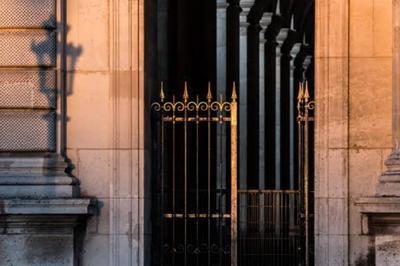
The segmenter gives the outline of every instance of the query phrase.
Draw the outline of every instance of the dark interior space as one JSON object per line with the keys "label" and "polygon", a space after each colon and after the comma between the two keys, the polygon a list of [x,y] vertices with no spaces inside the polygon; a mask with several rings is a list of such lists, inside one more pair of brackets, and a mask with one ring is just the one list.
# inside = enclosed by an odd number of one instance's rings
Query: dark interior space
{"label": "dark interior space", "polygon": [[[245,167],[245,173],[237,178],[245,181],[238,188],[238,209],[239,239],[237,260],[239,265],[262,265],[272,260],[272,265],[304,265],[306,256],[312,264],[312,237],[305,238],[306,231],[313,232],[312,218],[305,223],[304,213],[313,214],[313,125],[307,121],[299,123],[299,101],[298,96],[300,83],[308,84],[309,102],[314,98],[314,0],[272,0],[256,1],[249,10],[243,8],[238,0],[231,0],[222,4],[217,1],[158,0],[152,8],[153,20],[147,19],[154,29],[151,47],[156,47],[150,59],[153,76],[150,93],[151,102],[160,102],[160,88],[163,83],[163,102],[184,102],[184,89],[186,81],[189,101],[207,101],[208,85],[214,100],[219,100],[219,94],[223,94],[224,101],[229,101],[233,82],[237,85],[239,108],[246,110],[239,117],[239,167]],[[164,113],[152,113],[151,131],[152,135],[152,205],[154,265],[229,265],[232,257],[230,253],[230,185],[230,126],[215,124],[176,123],[170,124],[163,122]],[[240,49],[243,41],[242,32],[246,27],[246,87],[242,88],[242,72],[240,68],[244,53]],[[226,86],[222,91],[217,84],[221,74],[220,67],[227,67],[223,73]],[[218,10],[225,10],[225,32],[220,27]],[[219,53],[221,33],[225,40],[223,56]],[[239,21],[244,11],[248,12],[245,25]],[[305,168],[304,153],[306,148],[309,156]],[[304,172],[306,167],[308,173],[306,190]],[[260,47],[264,52],[264,57],[260,58]],[[267,17],[267,26],[260,22]],[[195,116],[196,112],[188,112],[188,116]],[[246,139],[240,139],[240,134],[246,134]],[[313,117],[313,111],[309,110],[309,116]],[[304,129],[307,122],[306,138]]]}

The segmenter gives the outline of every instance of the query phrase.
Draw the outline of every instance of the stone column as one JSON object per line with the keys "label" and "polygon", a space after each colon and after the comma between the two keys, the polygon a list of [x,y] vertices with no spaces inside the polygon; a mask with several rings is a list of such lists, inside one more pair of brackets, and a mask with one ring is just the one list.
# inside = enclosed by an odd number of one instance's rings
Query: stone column
{"label": "stone column", "polygon": [[240,59],[239,68],[239,135],[240,151],[239,158],[240,165],[239,176],[239,187],[244,190],[247,186],[246,182],[247,178],[247,163],[246,152],[242,152],[247,150],[247,123],[246,119],[247,91],[248,87],[247,74],[248,56],[247,52],[248,42],[248,28],[249,24],[247,18],[251,8],[255,1],[253,0],[245,0],[240,2],[242,10],[239,17],[240,23],[240,33],[239,56],[239,61]]}
{"label": "stone column", "polygon": [[282,52],[281,48],[288,35],[289,29],[287,28],[281,28],[276,38],[276,42],[277,44],[275,50],[276,63],[275,66],[275,93],[276,91],[275,97],[276,105],[275,122],[276,120],[275,129],[275,141],[276,145],[275,154],[275,189],[281,189],[281,152],[280,148],[281,140],[281,90],[282,86],[281,81],[281,64]]}
{"label": "stone column", "polygon": [[265,47],[265,81],[264,104],[265,111],[264,116],[264,133],[265,145],[268,145],[268,149],[264,149],[264,160],[265,186],[269,188],[275,188],[276,174],[276,150],[278,146],[276,138],[276,112],[277,108],[276,103],[276,90],[275,83],[276,85],[277,60],[276,51],[277,47],[276,36],[279,31],[279,26],[281,23],[282,18],[279,9],[279,2],[278,0],[276,11],[273,16],[271,24],[267,28],[265,35],[266,42]]}
{"label": "stone column", "polygon": [[[216,51],[216,96],[223,95],[227,99],[229,99],[230,86],[227,83],[227,78],[226,74],[227,70],[226,66],[227,58],[227,6],[226,0],[217,0],[216,7],[216,45],[217,43]],[[221,178],[217,178],[217,188],[226,189],[226,174],[227,172],[222,169],[227,169],[227,163],[226,159],[220,159],[223,158],[228,158],[226,153],[227,139],[227,134],[226,127],[217,127],[217,139],[216,137],[217,146],[216,144],[217,150],[217,171],[221,174]]]}
{"label": "stone column", "polygon": [[217,94],[226,94],[227,85],[226,78],[226,71],[227,49],[227,5],[226,0],[217,0],[216,21],[216,26],[217,60],[216,77],[217,81],[216,84]]}
{"label": "stone column", "polygon": [[393,146],[393,150],[389,157],[385,162],[387,169],[380,178],[377,188],[377,196],[391,196],[400,197],[400,74],[400,14],[400,0],[393,0],[393,62],[392,77],[393,81],[392,86],[392,124]]}
{"label": "stone column", "polygon": [[259,143],[259,180],[258,184],[260,189],[265,189],[265,165],[264,167],[265,159],[264,151],[265,149],[265,129],[264,131],[265,125],[265,65],[266,61],[265,48],[266,39],[265,41],[265,33],[268,27],[271,23],[273,14],[271,13],[264,13],[260,21],[261,29],[259,35],[259,97],[259,134],[260,138]]}
{"label": "stone column", "polygon": [[[280,62],[281,66],[281,71],[280,75],[281,79],[280,90],[281,93],[279,102],[280,102],[280,130],[279,134],[281,139],[280,144],[280,175],[284,182],[281,186],[287,187],[293,184],[293,175],[291,175],[291,155],[291,133],[291,97],[292,91],[291,77],[294,73],[291,69],[291,64],[293,64],[293,58],[291,54],[297,37],[297,34],[294,28],[294,18],[292,15],[291,20],[291,24],[285,41],[282,46],[281,50],[282,54]],[[281,162],[288,162],[289,167],[284,163]]]}
{"label": "stone column", "polygon": [[290,134],[290,167],[289,171],[290,181],[290,189],[294,189],[295,185],[295,164],[296,166],[295,159],[296,157],[295,148],[297,141],[295,132],[297,129],[292,121],[296,120],[297,111],[295,101],[297,94],[297,84],[295,84],[295,76],[294,78],[296,68],[295,63],[295,59],[300,51],[301,43],[295,43],[290,52],[290,58],[291,56],[290,65],[290,124],[289,128]]}
{"label": "stone column", "polygon": [[240,4],[240,0],[227,0],[228,5],[227,9],[226,18],[226,28],[229,29],[226,33],[226,37],[227,41],[226,46],[227,59],[226,72],[227,88],[228,95],[234,81],[238,87],[239,75],[239,67],[240,57],[239,53],[240,39],[240,16],[241,9]]}

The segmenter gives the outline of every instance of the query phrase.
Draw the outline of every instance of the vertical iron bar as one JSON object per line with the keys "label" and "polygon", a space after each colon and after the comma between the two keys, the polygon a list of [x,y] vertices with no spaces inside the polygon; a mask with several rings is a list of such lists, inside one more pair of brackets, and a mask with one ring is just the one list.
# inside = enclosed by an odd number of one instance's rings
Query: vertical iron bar
{"label": "vertical iron bar", "polygon": [[184,265],[186,266],[187,264],[187,144],[188,146],[187,139],[187,122],[188,118],[187,109],[188,97],[187,84],[185,81],[184,95],[183,93],[184,109]]}
{"label": "vertical iron bar", "polygon": [[[303,192],[304,194],[303,179],[303,126],[302,128],[303,122],[302,123],[303,118],[302,110],[303,98],[304,94],[302,81],[300,82],[297,100],[297,111],[298,113],[297,118],[298,140],[298,180],[299,192],[297,204],[298,211],[297,218],[301,231],[301,237],[299,241],[299,245],[301,245],[301,250],[303,250],[303,230],[305,231],[302,224],[302,219],[301,215],[303,210]],[[298,255],[300,258],[302,253],[299,252]],[[302,257],[302,261],[304,261]],[[304,241],[305,243],[305,238]]]}
{"label": "vertical iron bar", "polygon": [[[161,108],[161,166],[160,164],[161,170],[161,207],[162,205],[161,217],[161,265],[164,265],[164,234],[165,226],[164,215],[165,211],[164,186],[164,170],[165,172],[164,165],[164,114],[164,108]],[[163,95],[161,98],[161,104],[163,104]],[[162,92],[162,87],[161,90]]]}
{"label": "vertical iron bar", "polygon": [[[199,110],[197,106],[196,110],[196,248],[199,248]],[[200,253],[197,254],[196,265],[198,266],[199,264],[199,259]],[[199,104],[199,98],[197,95],[196,100],[197,105]]]}
{"label": "vertical iron bar", "polygon": [[[175,129],[176,120],[175,122],[176,116],[175,111],[175,107],[173,107],[172,110],[172,179],[173,177],[172,184],[172,235],[172,264],[175,265],[176,241],[175,237],[175,216],[176,212],[175,207],[175,185],[176,185],[175,181],[176,170],[175,161],[176,157],[175,152],[175,141],[176,127]],[[173,96],[173,104],[175,104],[175,96]]]}
{"label": "vertical iron bar", "polygon": [[[308,151],[309,147],[308,146],[309,139],[308,138],[308,129],[309,111],[308,102],[309,98],[307,96],[303,98],[305,102],[304,117],[304,198],[305,220],[305,266],[309,266],[309,212],[308,193],[309,171],[309,167],[308,162],[309,164]],[[306,80],[306,91],[308,95],[308,85]]]}
{"label": "vertical iron bar", "polygon": [[208,198],[208,265],[211,265],[211,97],[208,97],[208,112],[207,127],[208,133],[207,131],[208,151],[208,172],[207,176],[208,180],[208,186],[207,190]]}
{"label": "vertical iron bar", "polygon": [[[222,253],[223,255],[222,248],[222,218],[223,212],[222,208],[223,188],[222,181],[223,183],[222,172],[222,158],[223,154],[222,147],[222,133],[223,129],[222,127],[223,123],[222,118],[222,113],[220,114],[220,118],[219,125],[220,129],[219,131],[221,135],[216,138],[220,137],[220,140],[216,142],[221,144],[220,145],[219,149],[220,149],[219,155],[220,153],[219,160],[219,166],[218,164],[219,170],[219,180],[220,178],[219,187],[219,221],[218,219],[219,225],[219,249],[220,247],[219,254],[219,265],[222,265]],[[222,95],[221,97],[221,104],[222,102]]]}
{"label": "vertical iron bar", "polygon": [[235,88],[235,84],[233,84],[232,98],[231,105],[231,266],[237,266],[237,102],[237,98]]}

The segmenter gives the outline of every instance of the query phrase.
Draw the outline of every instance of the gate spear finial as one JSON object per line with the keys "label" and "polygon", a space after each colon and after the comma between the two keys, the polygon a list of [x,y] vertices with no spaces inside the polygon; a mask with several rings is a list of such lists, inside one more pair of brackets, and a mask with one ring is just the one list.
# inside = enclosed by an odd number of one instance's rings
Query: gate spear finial
{"label": "gate spear finial", "polygon": [[309,102],[307,101],[311,98],[310,97],[308,86],[308,81],[305,81],[305,89],[304,96],[305,102]]}
{"label": "gate spear finial", "polygon": [[235,82],[233,82],[232,93],[231,97],[232,101],[236,102],[237,99],[236,86]]}
{"label": "gate spear finial", "polygon": [[188,90],[187,85],[187,81],[185,81],[184,85],[184,89],[183,98],[184,102],[187,102],[189,98]]}
{"label": "gate spear finial", "polygon": [[165,98],[164,89],[164,85],[162,81],[161,83],[160,94],[160,98],[161,102],[163,102]]}
{"label": "gate spear finial", "polygon": [[211,102],[212,100],[211,84],[211,83],[212,82],[208,82],[208,90],[207,95],[206,97],[208,102]]}
{"label": "gate spear finial", "polygon": [[297,99],[300,101],[303,99],[304,95],[303,82],[300,82],[299,85],[299,90]]}

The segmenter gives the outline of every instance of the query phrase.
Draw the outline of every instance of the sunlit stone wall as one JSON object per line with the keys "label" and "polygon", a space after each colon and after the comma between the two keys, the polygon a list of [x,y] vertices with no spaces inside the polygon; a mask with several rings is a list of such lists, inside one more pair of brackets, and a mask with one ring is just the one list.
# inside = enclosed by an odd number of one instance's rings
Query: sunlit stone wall
{"label": "sunlit stone wall", "polygon": [[391,123],[392,31],[392,0],[316,0],[316,83],[317,105],[316,156],[316,199],[315,203],[316,265],[367,265],[372,258],[370,252],[375,249],[368,236],[361,236],[361,215],[354,203],[359,197],[374,196],[379,175],[384,171],[384,161],[387,157],[392,146],[391,133]]}
{"label": "sunlit stone wall", "polygon": [[144,240],[147,236],[144,225],[144,207],[145,201],[143,167],[144,158],[143,125],[144,110],[143,67],[144,52],[143,47],[144,35],[143,0],[112,0],[108,1],[90,0],[68,0],[66,13],[68,30],[66,47],[67,71],[66,95],[67,99],[67,153],[74,167],[73,172],[81,181],[81,191],[83,195],[98,198],[100,207],[98,215],[89,220],[85,235],[82,255],[83,265],[143,265],[144,255]]}

